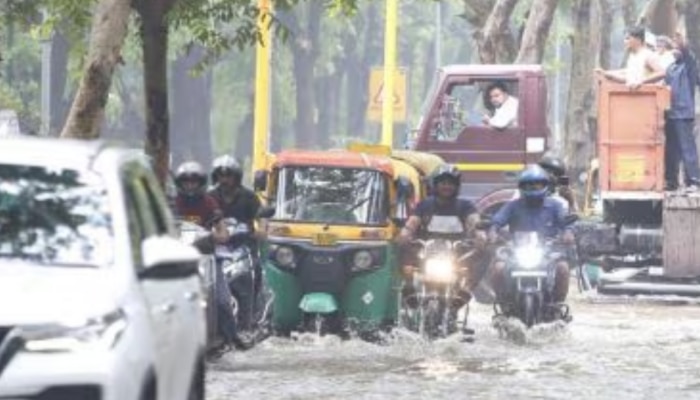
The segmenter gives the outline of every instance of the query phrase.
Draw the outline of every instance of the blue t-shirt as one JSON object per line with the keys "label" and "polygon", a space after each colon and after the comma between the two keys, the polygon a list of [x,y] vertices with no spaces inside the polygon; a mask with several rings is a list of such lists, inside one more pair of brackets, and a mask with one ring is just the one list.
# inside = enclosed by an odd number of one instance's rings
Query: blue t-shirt
{"label": "blue t-shirt", "polygon": [[671,104],[667,114],[669,119],[695,119],[695,86],[698,85],[698,74],[697,63],[694,56],[689,49],[683,48],[679,59],[667,68],[665,80],[671,89]]}
{"label": "blue t-shirt", "polygon": [[555,237],[568,228],[565,223],[566,212],[560,203],[550,197],[546,197],[540,207],[529,207],[526,203],[525,199],[520,199],[512,200],[504,205],[492,218],[492,223],[494,228],[500,228],[508,226],[511,233],[516,232],[536,232],[543,237]]}

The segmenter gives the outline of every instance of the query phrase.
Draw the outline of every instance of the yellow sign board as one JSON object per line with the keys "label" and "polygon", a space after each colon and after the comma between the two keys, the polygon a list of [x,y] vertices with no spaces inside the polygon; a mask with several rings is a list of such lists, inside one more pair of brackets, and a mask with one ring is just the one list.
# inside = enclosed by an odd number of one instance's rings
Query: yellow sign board
{"label": "yellow sign board", "polygon": [[646,161],[643,156],[635,155],[621,155],[616,158],[616,170],[617,172],[613,178],[619,183],[640,183],[644,181],[645,177]]}
{"label": "yellow sign board", "polygon": [[[376,67],[371,70],[369,85],[369,91],[370,95],[367,110],[367,117],[369,121],[382,122],[382,106],[385,95],[384,90],[384,69],[380,67]],[[394,92],[391,97],[394,107],[394,121],[399,122],[405,121],[407,117],[407,74],[405,68],[399,68],[396,73],[394,80]]]}

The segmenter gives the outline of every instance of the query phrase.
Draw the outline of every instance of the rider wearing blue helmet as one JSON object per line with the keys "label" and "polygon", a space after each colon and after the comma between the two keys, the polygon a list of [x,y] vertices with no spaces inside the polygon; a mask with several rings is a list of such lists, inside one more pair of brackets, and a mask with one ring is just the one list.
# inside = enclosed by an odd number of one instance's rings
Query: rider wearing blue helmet
{"label": "rider wearing blue helmet", "polygon": [[[492,218],[492,224],[489,234],[491,241],[496,241],[498,237],[498,231],[508,225],[510,232],[527,231],[535,231],[544,237],[552,238],[561,235],[564,243],[573,244],[574,240],[573,232],[565,221],[566,211],[560,202],[549,196],[550,175],[539,165],[533,165],[528,167],[519,175],[518,186],[521,196],[505,204]],[[563,302],[568,294],[569,268],[567,260],[563,259],[556,264],[556,274],[554,292],[554,302]],[[495,260],[490,276],[491,284],[500,302],[508,300],[504,298],[506,287],[506,264],[501,260]]]}

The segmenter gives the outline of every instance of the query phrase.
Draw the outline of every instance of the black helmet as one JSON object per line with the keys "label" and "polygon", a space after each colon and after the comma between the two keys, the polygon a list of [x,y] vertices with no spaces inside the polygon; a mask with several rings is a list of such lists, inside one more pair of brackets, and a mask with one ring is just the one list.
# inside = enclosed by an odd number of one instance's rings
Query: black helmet
{"label": "black helmet", "polygon": [[461,182],[461,174],[459,170],[453,165],[449,164],[443,164],[436,168],[432,175],[431,185],[433,189],[436,187],[438,182],[442,180],[448,179],[452,181],[455,185],[459,186]]}
{"label": "black helmet", "polygon": [[212,168],[211,177],[213,183],[216,184],[220,173],[226,172],[231,173],[240,184],[243,173],[242,168],[238,162],[230,155],[222,155],[214,160],[212,164]]}
{"label": "black helmet", "polygon": [[[204,191],[207,183],[207,177],[202,167],[199,163],[193,161],[189,161],[180,165],[177,170],[175,176],[175,183],[179,193],[186,195],[194,195]],[[196,190],[192,192],[187,191],[186,192],[182,186],[182,182],[188,180],[194,180],[198,182],[198,186]]]}
{"label": "black helmet", "polygon": [[542,158],[538,163],[539,166],[549,173],[558,178],[566,175],[567,171],[565,163],[562,159],[551,154],[545,154]]}

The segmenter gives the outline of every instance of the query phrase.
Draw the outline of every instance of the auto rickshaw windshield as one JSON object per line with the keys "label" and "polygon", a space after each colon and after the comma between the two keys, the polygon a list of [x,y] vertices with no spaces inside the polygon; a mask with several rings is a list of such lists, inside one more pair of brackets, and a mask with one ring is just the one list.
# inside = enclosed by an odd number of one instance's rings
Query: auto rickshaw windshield
{"label": "auto rickshaw windshield", "polygon": [[314,166],[312,167],[286,167],[279,170],[276,197],[277,214],[274,219],[297,222],[353,225],[384,225],[388,222],[389,208],[389,192],[387,178],[378,170]]}

